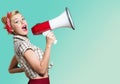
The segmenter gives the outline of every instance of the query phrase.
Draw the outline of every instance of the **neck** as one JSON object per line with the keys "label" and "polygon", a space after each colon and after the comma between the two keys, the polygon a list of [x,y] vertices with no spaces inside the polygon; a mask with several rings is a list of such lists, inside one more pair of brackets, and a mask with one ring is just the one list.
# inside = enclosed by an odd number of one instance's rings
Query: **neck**
{"label": "neck", "polygon": [[18,33],[12,32],[13,35],[17,35],[25,37],[29,38],[28,37],[27,35],[16,34]]}
{"label": "neck", "polygon": [[13,34],[13,35],[17,35],[28,38],[28,36],[26,35],[17,34]]}

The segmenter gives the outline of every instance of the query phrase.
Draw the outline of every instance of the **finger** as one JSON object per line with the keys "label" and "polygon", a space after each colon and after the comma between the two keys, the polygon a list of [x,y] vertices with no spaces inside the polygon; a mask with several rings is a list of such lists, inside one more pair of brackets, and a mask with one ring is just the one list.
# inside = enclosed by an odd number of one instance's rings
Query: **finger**
{"label": "finger", "polygon": [[47,34],[47,36],[50,36],[51,35],[51,31],[50,30]]}
{"label": "finger", "polygon": [[47,36],[51,37],[52,35],[51,31]]}
{"label": "finger", "polygon": [[51,37],[55,37],[56,36],[52,33],[47,36]]}

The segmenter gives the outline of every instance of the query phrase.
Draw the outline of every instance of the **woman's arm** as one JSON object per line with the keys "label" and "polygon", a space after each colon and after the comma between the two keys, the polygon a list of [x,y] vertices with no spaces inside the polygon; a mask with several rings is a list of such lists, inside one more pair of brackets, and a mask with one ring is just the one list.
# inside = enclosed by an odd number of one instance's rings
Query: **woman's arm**
{"label": "woman's arm", "polygon": [[43,57],[41,61],[38,61],[40,60],[36,58],[34,51],[30,49],[26,50],[26,52],[24,54],[25,57],[28,62],[33,69],[38,73],[43,76],[45,75],[45,74],[48,70],[48,66],[50,57],[50,53],[52,45],[53,41],[54,43],[55,37],[53,33],[50,33],[49,36],[46,37],[46,46],[45,51]]}
{"label": "woman's arm", "polygon": [[9,73],[16,73],[23,72],[25,71],[21,68],[17,66],[18,64],[17,60],[15,56],[13,56],[13,57],[10,64],[9,69],[8,68]]}

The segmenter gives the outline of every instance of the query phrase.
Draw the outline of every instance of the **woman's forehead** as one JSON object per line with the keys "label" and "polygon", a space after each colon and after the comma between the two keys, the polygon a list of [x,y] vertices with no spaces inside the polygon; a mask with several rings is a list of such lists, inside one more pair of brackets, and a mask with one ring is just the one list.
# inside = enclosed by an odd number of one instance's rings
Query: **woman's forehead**
{"label": "woman's forehead", "polygon": [[12,20],[21,19],[23,16],[19,13],[14,15],[13,15],[11,19]]}

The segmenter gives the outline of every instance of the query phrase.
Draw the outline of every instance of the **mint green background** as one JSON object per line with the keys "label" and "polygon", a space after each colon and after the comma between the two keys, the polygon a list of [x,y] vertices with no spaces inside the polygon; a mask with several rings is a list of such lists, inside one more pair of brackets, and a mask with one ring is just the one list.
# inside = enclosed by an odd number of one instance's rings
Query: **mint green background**
{"label": "mint green background", "polygon": [[[51,56],[51,62],[55,63],[54,64],[54,66],[50,71],[50,78],[51,84],[120,84],[120,29],[120,0],[46,0],[42,1],[38,0],[11,0],[7,1],[3,0],[0,3],[0,17],[4,16],[8,12],[14,10],[19,10],[23,15],[26,19],[29,25],[29,39],[30,37],[32,43],[38,46],[44,50],[45,42],[45,37],[41,35],[36,36],[32,35],[31,30],[30,30],[32,26],[38,22],[42,22],[53,18],[59,15],[63,12],[65,7],[69,7],[75,26],[76,30],[74,32],[72,29],[64,28],[54,30],[54,32],[58,41],[57,45],[54,45],[52,49]],[[0,45],[0,82],[6,84],[27,84],[28,79],[25,77],[23,73],[17,74],[9,74],[8,71],[8,67],[11,59],[14,54],[13,47],[13,41],[12,36],[7,34],[6,30],[3,29],[3,25],[0,21],[0,29],[1,27],[0,34],[1,38]]]}

